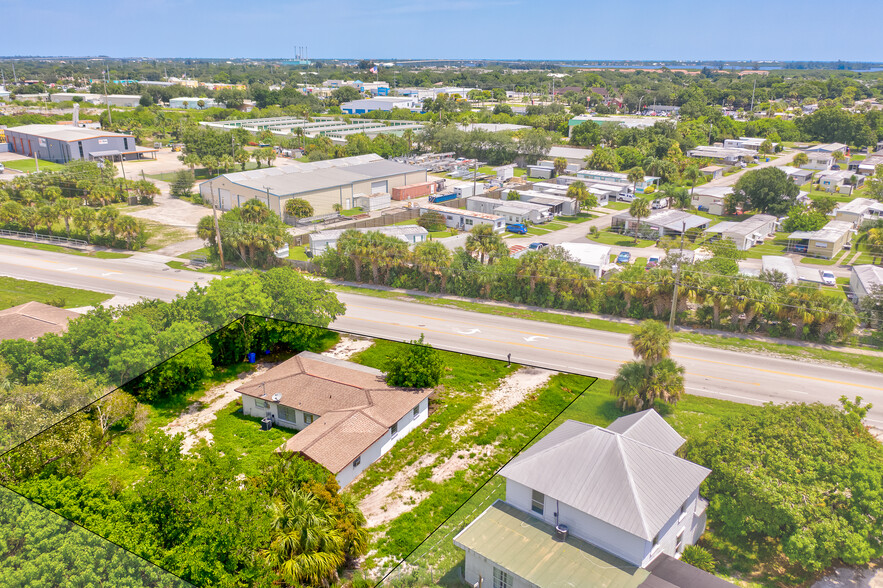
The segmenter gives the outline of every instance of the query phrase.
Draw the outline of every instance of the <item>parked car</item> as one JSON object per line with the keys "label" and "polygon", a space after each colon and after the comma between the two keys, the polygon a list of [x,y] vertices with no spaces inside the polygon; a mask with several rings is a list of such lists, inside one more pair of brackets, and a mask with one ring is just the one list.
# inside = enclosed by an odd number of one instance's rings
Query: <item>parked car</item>
{"label": "parked car", "polygon": [[827,286],[836,286],[836,279],[834,275],[831,271],[824,270],[824,271],[820,270],[820,273],[823,284]]}
{"label": "parked car", "polygon": [[794,247],[794,251],[798,253],[806,253],[808,250],[807,245],[803,244],[796,244]]}
{"label": "parked car", "polygon": [[629,264],[630,262],[631,255],[628,251],[624,251],[619,253],[616,260],[617,264]]}
{"label": "parked car", "polygon": [[620,193],[617,197],[617,201],[626,202],[632,202],[635,198],[636,197],[632,194],[628,193]]}
{"label": "parked car", "polygon": [[527,228],[524,224],[518,223],[512,223],[506,225],[506,231],[509,232],[519,234],[527,234]]}
{"label": "parked car", "polygon": [[666,198],[655,199],[651,204],[651,209],[665,209],[668,205],[668,199]]}
{"label": "parked car", "polygon": [[659,264],[660,258],[656,256],[654,256],[649,258],[647,263],[645,267],[646,270],[649,270],[658,266]]}
{"label": "parked car", "polygon": [[531,250],[539,250],[544,248],[548,246],[550,244],[543,242],[535,242],[530,244],[528,248]]}

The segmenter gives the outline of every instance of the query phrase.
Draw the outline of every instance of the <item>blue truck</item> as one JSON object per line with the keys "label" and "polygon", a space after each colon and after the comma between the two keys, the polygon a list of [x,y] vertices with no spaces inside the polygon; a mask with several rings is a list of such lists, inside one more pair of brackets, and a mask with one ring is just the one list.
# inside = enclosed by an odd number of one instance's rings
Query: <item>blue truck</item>
{"label": "blue truck", "polygon": [[523,235],[528,233],[527,228],[524,224],[520,223],[510,223],[506,225],[506,231],[512,233],[521,234]]}
{"label": "blue truck", "polygon": [[458,197],[455,193],[450,193],[448,194],[437,194],[429,196],[429,202],[435,204],[452,200]]}

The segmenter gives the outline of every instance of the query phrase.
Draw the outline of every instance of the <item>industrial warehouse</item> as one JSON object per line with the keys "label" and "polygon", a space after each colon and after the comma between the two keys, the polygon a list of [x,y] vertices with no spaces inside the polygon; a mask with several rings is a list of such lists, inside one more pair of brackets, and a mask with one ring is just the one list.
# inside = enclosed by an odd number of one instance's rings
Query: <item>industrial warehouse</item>
{"label": "industrial warehouse", "polygon": [[291,198],[302,198],[309,202],[317,215],[333,213],[335,204],[346,209],[353,208],[356,196],[390,193],[394,188],[427,181],[427,173],[425,168],[389,161],[375,154],[364,155],[307,163],[292,163],[283,167],[276,167],[224,174],[199,185],[200,194],[208,202],[214,201],[223,210],[229,210],[251,199],[256,198],[267,204],[272,211],[284,217],[285,201]]}
{"label": "industrial warehouse", "polygon": [[157,150],[136,146],[135,136],[69,125],[34,124],[5,129],[5,136],[11,152],[56,163],[66,163],[73,160],[92,160],[108,158],[116,161],[121,159],[126,161],[144,158],[148,154],[153,156]]}

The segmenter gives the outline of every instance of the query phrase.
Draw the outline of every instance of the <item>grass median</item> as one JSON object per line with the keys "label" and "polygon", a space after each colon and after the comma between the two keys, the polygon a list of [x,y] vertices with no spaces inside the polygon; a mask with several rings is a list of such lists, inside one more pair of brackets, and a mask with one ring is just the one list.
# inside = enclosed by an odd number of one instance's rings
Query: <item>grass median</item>
{"label": "grass median", "polygon": [[0,277],[0,310],[34,301],[64,308],[74,308],[97,305],[111,298],[110,294],[53,285],[7,277]]}

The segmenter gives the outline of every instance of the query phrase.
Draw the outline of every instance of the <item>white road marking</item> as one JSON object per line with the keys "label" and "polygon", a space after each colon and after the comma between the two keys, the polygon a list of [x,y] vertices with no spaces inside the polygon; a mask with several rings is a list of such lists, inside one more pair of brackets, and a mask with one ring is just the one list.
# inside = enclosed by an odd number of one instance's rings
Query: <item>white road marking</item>
{"label": "white road marking", "polygon": [[524,337],[524,341],[528,342],[532,342],[536,341],[540,339],[548,339],[548,337],[535,335],[534,336]]}
{"label": "white road marking", "polygon": [[69,267],[71,268],[67,268],[60,271],[63,271],[68,272],[73,271],[77,271],[78,268],[74,267]]}
{"label": "white road marking", "polygon": [[478,329],[471,329],[467,331],[461,331],[459,330],[455,331],[459,334],[464,335],[471,335],[476,334],[482,332]]}
{"label": "white road marking", "polygon": [[120,275],[123,273],[121,272],[109,272],[105,273],[102,273],[101,276],[104,277],[112,275]]}
{"label": "white road marking", "polygon": [[801,394],[802,395],[806,395],[810,394],[808,392],[793,390],[788,390],[789,393]]}

